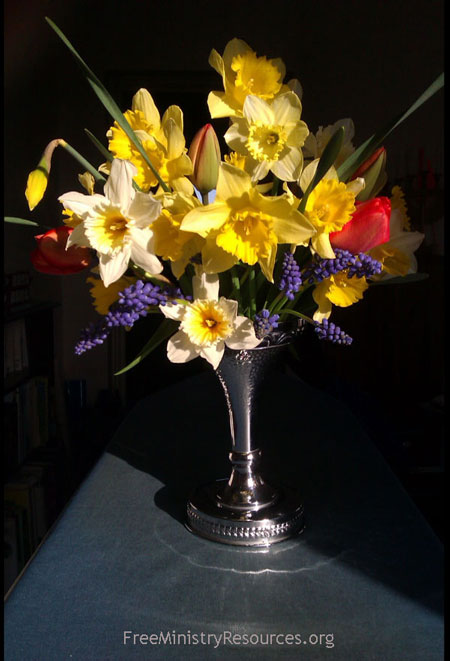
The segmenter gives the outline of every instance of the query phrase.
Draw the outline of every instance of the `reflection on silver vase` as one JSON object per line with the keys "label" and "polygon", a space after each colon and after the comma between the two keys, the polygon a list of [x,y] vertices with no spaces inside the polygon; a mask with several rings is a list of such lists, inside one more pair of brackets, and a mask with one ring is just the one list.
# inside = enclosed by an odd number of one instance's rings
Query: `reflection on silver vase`
{"label": "reflection on silver vase", "polygon": [[303,507],[299,494],[295,490],[266,482],[259,470],[261,451],[252,435],[257,411],[257,402],[264,379],[302,326],[300,324],[293,333],[278,332],[271,335],[262,345],[250,350],[232,350],[227,348],[220,364],[216,371],[223,387],[230,418],[232,449],[230,453],[231,473],[229,479],[220,480],[198,488],[187,504],[187,527],[193,532],[203,537],[223,543],[241,546],[267,546],[298,534],[304,527]]}

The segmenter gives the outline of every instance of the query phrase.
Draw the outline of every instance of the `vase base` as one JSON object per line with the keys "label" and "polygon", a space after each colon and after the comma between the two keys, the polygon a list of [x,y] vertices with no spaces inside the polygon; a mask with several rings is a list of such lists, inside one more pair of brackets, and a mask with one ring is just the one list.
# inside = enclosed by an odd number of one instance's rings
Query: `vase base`
{"label": "vase base", "polygon": [[292,537],[302,532],[304,525],[304,512],[301,500],[297,491],[284,487],[279,490],[279,497],[275,503],[261,509],[255,510],[251,509],[235,512],[220,505],[217,496],[228,480],[220,480],[197,489],[192,496],[187,506],[187,522],[186,527],[193,533],[210,540],[237,546],[266,547]]}

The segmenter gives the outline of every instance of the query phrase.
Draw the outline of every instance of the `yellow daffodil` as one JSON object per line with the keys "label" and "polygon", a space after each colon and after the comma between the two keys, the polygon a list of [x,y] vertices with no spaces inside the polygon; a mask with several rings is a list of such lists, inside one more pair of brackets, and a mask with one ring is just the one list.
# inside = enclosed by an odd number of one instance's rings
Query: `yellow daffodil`
{"label": "yellow daffodil", "polygon": [[242,40],[236,38],[227,43],[222,57],[214,48],[210,54],[209,63],[223,78],[224,92],[212,91],[208,97],[208,106],[212,118],[242,116],[245,99],[250,94],[266,100],[270,100],[294,87],[297,81],[290,81],[288,85],[283,84],[285,73],[285,65],[281,59],[268,59],[264,56],[259,56]]}
{"label": "yellow daffodil", "polygon": [[[151,96],[148,91],[142,88],[134,95],[131,110],[127,110],[124,115],[131,127],[139,138],[151,162],[164,182],[170,186],[176,191],[193,194],[193,187],[187,176],[192,174],[192,164],[187,154],[183,132],[183,114],[179,106],[170,106],[164,114],[162,120]],[[134,180],[144,192],[158,185],[158,180],[139,152],[121,128],[116,121],[106,134],[109,139],[109,150],[118,158],[131,161],[137,168],[137,175]],[[101,167],[102,171],[110,171],[108,162]]]}
{"label": "yellow daffodil", "polygon": [[300,120],[302,108],[300,100],[294,92],[288,92],[278,96],[270,103],[256,96],[248,95],[245,100],[243,107],[243,117],[236,119],[224,136],[229,147],[247,158],[246,168],[252,172],[253,182],[264,178],[270,170],[279,178],[285,181],[294,181],[298,179],[303,165],[303,154],[301,148],[308,133],[307,125]]}
{"label": "yellow daffodil", "polygon": [[197,207],[187,214],[181,224],[182,231],[196,232],[207,240],[202,251],[203,265],[207,273],[218,273],[228,269],[239,260],[251,266],[258,262],[266,278],[273,283],[273,271],[278,243],[285,243],[298,245],[306,243],[315,232],[314,228],[302,214],[292,207],[286,194],[275,197],[265,197],[252,184],[250,176],[242,170],[231,165],[222,163],[220,167],[215,201],[211,205]]}
{"label": "yellow daffodil", "polygon": [[137,277],[123,276],[106,288],[102,280],[99,278],[90,276],[86,280],[91,286],[90,293],[93,299],[93,303],[94,307],[99,314],[104,315],[108,313],[110,306],[118,300],[120,292],[136,282]]}
{"label": "yellow daffodil", "polygon": [[[354,180],[346,184],[339,181],[335,168],[331,167],[326,174],[309,195],[304,212],[306,217],[316,230],[316,234],[311,241],[312,249],[323,258],[334,258],[335,255],[330,242],[329,235],[332,232],[340,231],[346,223],[350,220],[355,209],[355,196],[364,188],[364,180],[360,178]],[[317,159],[304,168],[298,184],[304,192],[306,190],[316,171],[319,159]]]}
{"label": "yellow daffodil", "polygon": [[118,280],[126,271],[131,260],[150,274],[158,274],[163,270],[158,258],[147,249],[152,235],[149,225],[161,214],[161,204],[150,195],[138,192],[133,188],[132,181],[137,171],[132,163],[115,158],[111,165],[111,173],[104,187],[104,194],[84,195],[77,192],[69,192],[59,198],[64,207],[83,220],[76,225],[67,242],[67,247],[74,244],[93,248],[98,252],[100,273],[105,287]]}
{"label": "yellow daffodil", "polygon": [[151,251],[165,260],[170,260],[173,274],[177,279],[182,275],[190,258],[201,251],[205,242],[204,238],[195,233],[180,230],[181,223],[188,212],[202,205],[195,196],[189,196],[182,193],[166,194],[158,197],[162,204],[162,210],[160,215],[151,225],[153,235],[150,245]]}
{"label": "yellow daffodil", "polygon": [[352,143],[355,131],[353,121],[349,118],[345,118],[325,127],[320,126],[316,134],[310,133],[305,140],[303,151],[306,159],[316,159],[320,158],[327,144],[332,136],[340,127],[344,127],[345,132],[342,145],[335,162],[336,167],[339,167],[355,149]]}
{"label": "yellow daffodil", "polygon": [[403,193],[400,187],[392,188],[389,241],[372,248],[369,252],[370,256],[383,263],[383,271],[380,276],[375,276],[375,279],[385,279],[417,272],[417,260],[414,253],[419,247],[426,235],[416,231],[409,231],[410,223],[404,198]]}
{"label": "yellow daffodil", "polygon": [[349,279],[345,270],[333,275],[332,275],[316,285],[312,294],[318,308],[313,316],[314,320],[319,321],[329,317],[331,313],[333,304],[339,307],[347,307],[362,299],[364,292],[369,286],[365,277],[358,278],[354,276]]}
{"label": "yellow daffodil", "polygon": [[193,289],[194,299],[192,303],[184,304],[174,304],[170,303],[160,307],[161,312],[168,318],[180,321],[179,331],[169,341],[167,347],[167,354],[170,361],[176,363],[182,363],[187,362],[199,356],[206,359],[216,370],[221,360],[226,346],[232,349],[250,349],[256,347],[260,342],[255,333],[253,324],[251,320],[237,314],[238,308],[237,301],[219,297],[219,280],[217,275],[202,274],[193,278]]}

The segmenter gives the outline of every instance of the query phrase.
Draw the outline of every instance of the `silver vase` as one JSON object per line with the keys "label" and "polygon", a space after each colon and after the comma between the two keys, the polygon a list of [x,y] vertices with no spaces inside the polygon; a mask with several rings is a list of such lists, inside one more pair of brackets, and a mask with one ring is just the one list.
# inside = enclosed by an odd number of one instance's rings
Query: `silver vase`
{"label": "silver vase", "polygon": [[227,348],[216,372],[224,390],[230,419],[232,450],[230,454],[231,472],[229,479],[218,480],[199,488],[194,492],[187,505],[187,527],[191,532],[214,541],[241,546],[268,546],[291,537],[302,531],[304,526],[303,506],[298,492],[290,488],[274,485],[264,479],[260,472],[261,451],[253,434],[258,396],[271,367],[277,362],[295,335],[302,328],[300,324],[293,333],[279,332],[266,339],[264,344],[250,350],[232,350]]}

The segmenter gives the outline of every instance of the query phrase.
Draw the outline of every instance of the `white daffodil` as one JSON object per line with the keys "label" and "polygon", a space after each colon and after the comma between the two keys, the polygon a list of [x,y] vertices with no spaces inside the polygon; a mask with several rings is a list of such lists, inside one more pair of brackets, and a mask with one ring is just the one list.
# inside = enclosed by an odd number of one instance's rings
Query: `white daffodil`
{"label": "white daffodil", "polygon": [[333,125],[329,125],[325,127],[320,126],[316,134],[310,133],[305,140],[303,150],[305,158],[310,158],[315,159],[320,158],[326,146],[330,139],[339,128],[343,127],[345,131],[344,138],[341,148],[335,161],[335,165],[338,167],[353,153],[355,149],[352,143],[355,131],[353,122],[351,118],[346,118],[336,121]]}
{"label": "white daffodil", "polygon": [[302,147],[309,131],[306,123],[300,120],[302,105],[300,100],[294,92],[288,92],[277,97],[270,103],[254,95],[247,95],[243,107],[243,118],[235,117],[234,122],[224,136],[227,143],[232,150],[247,156],[246,169],[251,172],[253,181],[258,181],[264,178],[270,170],[280,179],[284,181],[294,181],[298,179],[303,165],[303,158]]}
{"label": "white daffodil", "polygon": [[148,251],[148,246],[153,234],[149,225],[161,214],[161,204],[150,195],[138,192],[133,188],[132,181],[137,171],[136,167],[129,161],[114,159],[111,165],[111,173],[104,187],[104,194],[85,195],[77,192],[68,192],[58,199],[64,206],[81,220],[69,237],[67,247],[73,244],[90,247],[96,250],[99,258],[99,271],[105,287],[118,280],[126,272],[130,260],[152,275],[159,274],[162,270],[162,265],[156,256]]}
{"label": "white daffodil", "polygon": [[194,299],[192,303],[184,304],[167,304],[160,307],[162,313],[168,318],[180,321],[179,331],[169,339],[167,347],[167,354],[170,361],[176,363],[185,363],[199,356],[206,359],[216,370],[225,351],[225,345],[232,349],[250,349],[256,347],[260,342],[255,333],[252,321],[246,317],[237,315],[238,305],[237,301],[218,297],[219,293],[219,279],[217,274],[204,274],[193,277],[193,287]]}

